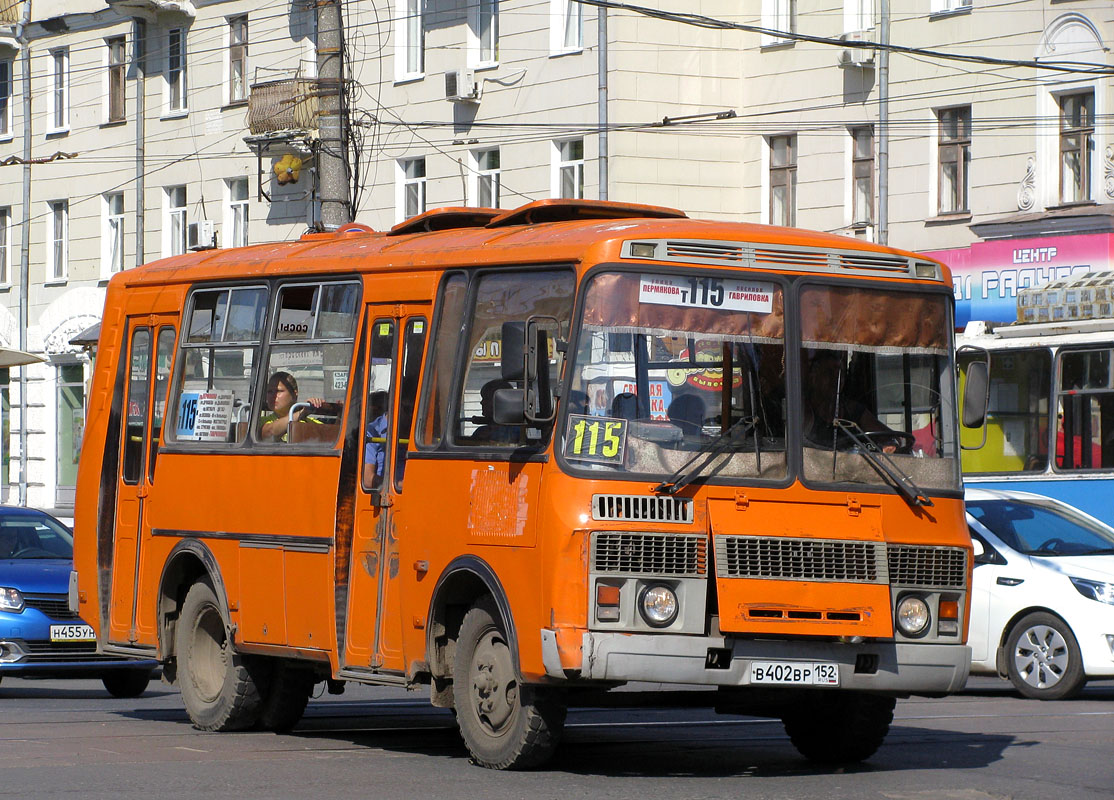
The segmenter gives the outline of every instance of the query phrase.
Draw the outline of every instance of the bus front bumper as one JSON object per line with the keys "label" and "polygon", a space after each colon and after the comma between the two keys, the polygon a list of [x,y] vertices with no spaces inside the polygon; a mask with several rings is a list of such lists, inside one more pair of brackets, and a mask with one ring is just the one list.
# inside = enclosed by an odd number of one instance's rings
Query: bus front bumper
{"label": "bus front bumper", "polygon": [[548,676],[615,682],[640,681],[679,684],[719,686],[770,685],[771,681],[758,681],[757,676],[771,673],[796,677],[822,674],[813,665],[836,665],[839,683],[809,684],[821,688],[836,688],[904,694],[944,694],[962,690],[970,670],[970,648],[961,644],[878,642],[845,643],[830,641],[780,641],[691,636],[586,632],[583,636],[581,669],[568,671],[561,664],[554,630],[542,630],[543,661]]}

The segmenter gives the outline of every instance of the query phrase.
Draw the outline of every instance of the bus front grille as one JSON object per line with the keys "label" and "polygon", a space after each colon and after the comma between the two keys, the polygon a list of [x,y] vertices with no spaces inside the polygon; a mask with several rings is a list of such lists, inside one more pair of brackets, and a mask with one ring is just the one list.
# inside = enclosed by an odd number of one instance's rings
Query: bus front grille
{"label": "bus front grille", "polygon": [[744,536],[717,536],[715,542],[716,568],[718,577],[883,584],[888,581],[885,543],[799,538]]}
{"label": "bus front grille", "polygon": [[679,498],[664,496],[623,495],[599,494],[593,496],[592,505],[593,519],[599,521],[659,522],[689,524],[693,522],[692,502],[691,498]]}
{"label": "bus front grille", "polygon": [[967,554],[962,548],[906,545],[890,545],[888,549],[888,565],[891,585],[899,586],[951,589],[962,589],[966,586]]}
{"label": "bus front grille", "polygon": [[596,532],[592,535],[591,552],[591,568],[595,573],[684,577],[698,577],[706,574],[707,539],[704,535],[682,534],[664,534],[613,532]]}

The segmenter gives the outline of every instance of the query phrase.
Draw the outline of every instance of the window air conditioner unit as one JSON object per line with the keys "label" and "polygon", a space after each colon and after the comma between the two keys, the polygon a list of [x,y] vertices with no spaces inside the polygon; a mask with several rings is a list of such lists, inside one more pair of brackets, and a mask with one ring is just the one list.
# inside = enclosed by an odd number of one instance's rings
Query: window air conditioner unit
{"label": "window air conditioner unit", "polygon": [[474,70],[465,68],[465,69],[452,70],[445,72],[445,93],[446,99],[455,102],[477,102],[479,98],[479,87],[475,78]]}
{"label": "window air conditioner unit", "polygon": [[[874,51],[873,47],[848,47],[839,51],[838,62],[840,67],[874,68]],[[852,32],[841,35],[840,40],[848,42],[854,42],[873,43],[866,32]]]}
{"label": "window air conditioner unit", "polygon": [[215,247],[214,226],[213,221],[204,219],[196,222],[190,222],[187,226],[187,243],[188,249],[195,251],[200,250],[211,249]]}

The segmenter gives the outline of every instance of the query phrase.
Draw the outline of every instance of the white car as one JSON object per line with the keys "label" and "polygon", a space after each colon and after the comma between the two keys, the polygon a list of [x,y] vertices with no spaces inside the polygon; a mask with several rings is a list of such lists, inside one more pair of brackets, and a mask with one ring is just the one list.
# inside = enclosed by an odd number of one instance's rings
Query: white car
{"label": "white car", "polygon": [[1114,678],[1114,529],[1070,505],[1042,496],[1023,492],[968,489],[964,495],[975,554],[969,643],[972,650],[972,674],[998,674],[1008,678],[1023,696],[1041,699],[1061,699],[1078,693],[1089,678]]}

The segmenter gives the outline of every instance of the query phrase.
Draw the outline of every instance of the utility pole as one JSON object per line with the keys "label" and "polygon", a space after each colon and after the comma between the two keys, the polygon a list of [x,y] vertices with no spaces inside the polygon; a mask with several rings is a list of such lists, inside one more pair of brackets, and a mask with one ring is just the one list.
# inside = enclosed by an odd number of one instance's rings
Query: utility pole
{"label": "utility pole", "polygon": [[[30,40],[25,31],[30,23],[31,7],[30,0],[25,0],[17,39],[21,43],[23,131],[23,183],[22,188],[23,218],[21,228],[21,248],[19,298],[19,350],[27,352],[27,331],[29,316],[29,276],[31,217],[32,123],[31,66]],[[25,506],[28,502],[28,439],[27,364],[19,367],[19,440],[20,444],[19,465],[19,504]]]}
{"label": "utility pole", "polygon": [[344,98],[346,66],[343,59],[343,20],[341,10],[341,0],[317,0],[318,39],[317,59],[318,67],[319,131],[317,170],[322,223],[326,230],[334,230],[352,220],[350,176],[347,160],[347,147],[348,111]]}
{"label": "utility pole", "polygon": [[889,153],[889,73],[890,13],[889,0],[880,0],[880,4],[879,71],[879,127],[878,150],[878,244],[888,245],[889,177],[888,173]]}
{"label": "utility pole", "polygon": [[599,126],[598,145],[598,179],[599,183],[598,200],[608,200],[608,162],[609,158],[608,145],[608,54],[607,31],[607,8],[600,6],[597,10],[598,50],[598,122]]}
{"label": "utility pole", "polygon": [[135,169],[136,173],[136,201],[135,266],[142,265],[145,261],[145,55],[147,25],[144,19],[136,17],[133,21],[133,61],[135,72],[136,98]]}

